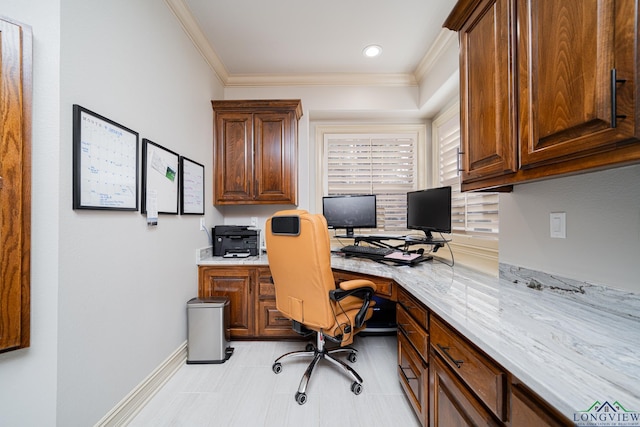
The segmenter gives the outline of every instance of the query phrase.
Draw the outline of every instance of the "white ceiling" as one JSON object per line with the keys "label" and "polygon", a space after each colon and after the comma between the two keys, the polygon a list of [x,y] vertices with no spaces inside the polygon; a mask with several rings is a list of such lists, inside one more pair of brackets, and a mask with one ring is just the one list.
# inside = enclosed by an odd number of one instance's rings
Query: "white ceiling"
{"label": "white ceiling", "polygon": [[[235,76],[258,75],[277,75],[300,76],[314,74],[390,74],[414,75],[421,62],[442,31],[442,25],[457,0],[180,0],[167,0],[187,29],[192,38],[223,80]],[[383,47],[382,56],[373,59],[365,58],[361,53],[367,44],[377,44]]]}

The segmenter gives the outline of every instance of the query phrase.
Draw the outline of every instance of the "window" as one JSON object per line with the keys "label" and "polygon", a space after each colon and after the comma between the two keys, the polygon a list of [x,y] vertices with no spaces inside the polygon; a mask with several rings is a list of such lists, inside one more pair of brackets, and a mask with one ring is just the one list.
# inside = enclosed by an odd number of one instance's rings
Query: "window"
{"label": "window", "polygon": [[459,158],[460,142],[460,120],[459,107],[456,105],[434,120],[433,125],[433,141],[437,153],[434,157],[438,162],[438,175],[435,179],[439,186],[451,185],[452,189],[452,227],[455,232],[497,238],[498,232],[498,193],[478,193],[468,192],[463,194],[460,190]]}
{"label": "window", "polygon": [[323,184],[322,195],[359,194],[375,194],[377,199],[378,231],[395,231],[406,230],[406,193],[424,186],[421,170],[426,166],[426,161],[420,161],[423,150],[425,126],[409,126],[404,132],[396,128],[397,132],[365,133],[352,133],[326,132],[322,133],[323,168],[322,179]]}

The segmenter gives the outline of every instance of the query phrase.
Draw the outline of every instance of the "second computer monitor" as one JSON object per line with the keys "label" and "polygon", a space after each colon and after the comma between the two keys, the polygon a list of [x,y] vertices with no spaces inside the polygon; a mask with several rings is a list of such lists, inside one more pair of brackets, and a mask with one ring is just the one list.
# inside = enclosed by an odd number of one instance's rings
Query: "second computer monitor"
{"label": "second computer monitor", "polygon": [[451,186],[443,187],[417,191],[407,193],[407,229],[414,229],[424,231],[426,239],[432,239],[432,232],[451,233],[452,229],[451,222]]}
{"label": "second computer monitor", "polygon": [[341,195],[339,196],[327,196],[323,197],[323,214],[327,221],[329,228],[340,229],[346,229],[347,236],[353,236],[355,228],[363,228],[368,229],[377,227],[376,212],[376,195]]}

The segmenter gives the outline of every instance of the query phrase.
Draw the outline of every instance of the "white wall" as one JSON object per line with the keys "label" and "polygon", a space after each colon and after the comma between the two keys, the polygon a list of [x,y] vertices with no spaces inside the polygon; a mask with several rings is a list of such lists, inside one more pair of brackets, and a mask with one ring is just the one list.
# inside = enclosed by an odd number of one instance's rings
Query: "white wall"
{"label": "white wall", "polygon": [[219,221],[222,215],[212,207],[212,112],[210,100],[221,96],[222,88],[165,3],[154,0],[119,0],[109,1],[63,0],[61,11],[61,65],[60,248],[58,394],[58,425],[85,426],[97,421],[186,340],[186,302],[197,294],[196,248],[208,246],[207,234],[199,230],[199,216],[160,215],[157,228],[148,228],[144,216],[137,212],[72,211],[72,144],[72,104],[77,103],[139,132],[141,136],[205,165],[207,223]]}
{"label": "white wall", "polygon": [[158,228],[147,229],[144,216],[137,212],[72,211],[72,104],[77,103],[135,130],[147,138],[205,165],[206,171],[206,223],[221,222],[222,214],[212,206],[212,113],[210,100],[222,97],[221,86],[164,3],[152,0],[99,2],[79,0],[2,1],[0,13],[31,25],[34,33],[34,71],[32,237],[32,318],[31,348],[0,355],[0,425],[85,426],[94,424],[186,340],[186,301],[197,294],[196,248],[209,245],[207,235],[199,229],[199,216],[161,216]]}
{"label": "white wall", "polygon": [[[315,125],[320,124],[362,124],[401,123],[410,124],[425,123],[418,87],[402,86],[398,87],[330,86],[269,86],[265,87],[230,87],[225,89],[225,99],[302,99],[303,115],[299,124],[299,208],[316,212],[316,169]],[[276,206],[248,207],[229,206],[222,209],[226,224],[248,224],[251,216],[258,217],[259,224],[264,224],[265,219],[277,211],[291,206]],[[450,99],[456,95],[457,86],[447,89]],[[442,73],[437,79],[445,81],[449,78]]]}
{"label": "white wall", "polygon": [[[633,291],[640,292],[640,171],[640,165],[627,167],[534,183],[517,185],[512,193],[500,195],[500,261],[566,277]],[[550,212],[566,212],[567,230],[567,239],[550,239],[549,216]]]}
{"label": "white wall", "polygon": [[59,194],[58,182],[59,136],[60,132],[59,111],[59,34],[60,30],[59,13],[60,2],[56,0],[34,0],[27,2],[16,0],[0,0],[0,15],[31,25],[33,31],[34,53],[33,60],[32,163],[32,227],[31,250],[31,348],[0,354],[0,426],[50,426],[55,424],[56,412],[58,281],[58,216]]}

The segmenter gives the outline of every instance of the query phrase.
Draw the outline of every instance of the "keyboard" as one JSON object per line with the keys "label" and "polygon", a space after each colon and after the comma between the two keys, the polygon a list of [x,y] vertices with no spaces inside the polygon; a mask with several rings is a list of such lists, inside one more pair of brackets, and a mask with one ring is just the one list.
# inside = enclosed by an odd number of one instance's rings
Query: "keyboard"
{"label": "keyboard", "polygon": [[368,246],[352,245],[348,245],[341,248],[340,251],[345,254],[349,255],[362,256],[384,256],[396,251],[391,248]]}

